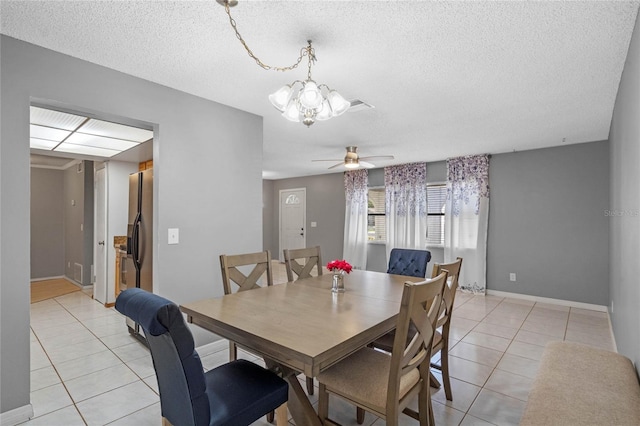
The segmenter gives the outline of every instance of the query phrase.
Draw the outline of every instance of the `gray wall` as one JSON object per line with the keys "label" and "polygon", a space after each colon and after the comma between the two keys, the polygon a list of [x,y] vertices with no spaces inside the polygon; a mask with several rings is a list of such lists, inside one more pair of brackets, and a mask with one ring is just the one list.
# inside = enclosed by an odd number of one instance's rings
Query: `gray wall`
{"label": "gray wall", "polygon": [[[71,110],[90,113],[105,119],[120,121],[126,116],[133,125],[152,125],[154,132],[154,291],[180,304],[190,301],[223,294],[217,255],[225,251],[241,252],[258,251],[262,248],[262,178],[262,119],[257,116],[7,37],[0,36],[0,117],[2,124],[0,131],[0,288],[1,365],[0,413],[29,405],[29,275],[30,234],[29,103],[34,100],[46,104],[58,103]],[[180,228],[180,244],[167,246],[167,228]],[[213,339],[211,335],[194,328],[198,345]]]}
{"label": "gray wall", "polygon": [[262,200],[263,204],[263,244],[264,250],[270,250],[274,260],[280,258],[278,251],[278,236],[277,231],[274,237],[274,223],[277,223],[278,213],[278,204],[277,195],[274,199],[274,180],[263,180],[263,196]]}
{"label": "gray wall", "polygon": [[83,228],[82,236],[83,264],[82,285],[89,285],[93,283],[94,237],[94,212],[95,208],[94,191],[94,161],[83,161],[83,196],[84,200],[83,213]]}
{"label": "gray wall", "polygon": [[[271,224],[271,243],[267,239],[267,233],[263,234],[265,247],[271,247],[273,259],[282,259],[282,250],[279,246],[279,191],[285,189],[306,188],[306,245],[310,247],[320,245],[322,253],[323,264],[333,259],[342,258],[343,248],[345,207],[344,182],[343,172],[324,175],[276,180],[266,185],[267,191],[271,185],[272,213],[273,220]],[[317,222],[317,227],[311,228],[311,222]]]}
{"label": "gray wall", "polygon": [[64,256],[63,205],[63,171],[43,168],[31,168],[31,186],[30,201],[31,205],[30,238],[31,279],[39,279],[64,276],[65,270]]}
{"label": "gray wall", "polygon": [[[495,290],[607,306],[609,298],[608,282],[609,260],[607,255],[609,232],[609,223],[605,213],[609,203],[608,141],[493,155],[490,161],[490,207],[488,236],[487,281],[489,290]],[[322,199],[322,206],[329,211],[344,210],[344,198],[336,194],[344,190],[341,181],[329,181],[327,175],[312,177],[274,181],[274,188],[312,187],[321,186],[329,193],[328,185],[333,185],[334,196]],[[386,257],[384,244],[369,244],[367,270],[386,271]],[[432,183],[446,182],[446,162],[427,163],[427,182]],[[323,238],[342,242],[343,235],[336,230],[343,228],[344,215],[338,217],[333,215],[331,228]],[[383,169],[371,169],[369,173],[369,186],[384,186]],[[434,263],[443,261],[443,248],[428,247],[432,254],[428,272]],[[277,245],[277,212],[274,218],[274,235]],[[509,272],[516,272],[517,282],[509,282]],[[327,221],[317,211],[318,224]]]}
{"label": "gray wall", "polygon": [[610,277],[611,318],[618,351],[631,359],[636,367],[636,371],[640,371],[640,184],[640,34],[639,15],[632,38],[615,105],[610,133],[610,168],[611,172],[609,209],[614,215],[607,217],[610,228]]}
{"label": "gray wall", "polygon": [[[489,289],[602,305],[608,305],[608,221],[603,212],[608,207],[609,174],[607,141],[503,154],[493,155],[490,161],[490,207],[487,264],[487,281]],[[509,272],[516,273],[517,282],[509,282]]]}
{"label": "gray wall", "polygon": [[[91,268],[93,261],[93,225],[94,217],[93,176],[93,161],[82,161],[81,172],[78,172],[77,165],[64,170],[64,185],[62,194],[64,215],[64,260],[65,276],[81,285],[88,285],[92,284],[91,275]],[[78,281],[75,276],[75,264],[82,265],[82,275]]]}

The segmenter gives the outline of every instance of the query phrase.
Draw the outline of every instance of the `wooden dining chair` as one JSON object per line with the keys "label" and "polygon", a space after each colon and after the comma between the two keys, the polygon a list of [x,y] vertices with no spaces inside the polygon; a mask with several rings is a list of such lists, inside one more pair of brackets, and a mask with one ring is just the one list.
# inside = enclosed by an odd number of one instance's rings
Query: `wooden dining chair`
{"label": "wooden dining chair", "polygon": [[[445,394],[447,400],[452,401],[452,395],[449,372],[449,357],[448,353],[449,347],[449,334],[454,305],[455,297],[458,286],[458,281],[463,259],[461,257],[457,257],[456,261],[450,263],[434,264],[432,272],[432,276],[437,276],[443,271],[447,271],[449,278],[443,292],[443,307],[442,312],[436,324],[436,331],[434,337],[432,351],[432,356],[439,352],[441,356],[439,365],[432,362],[430,366],[441,371]],[[430,376],[431,386],[439,387],[439,384],[433,375]]]}
{"label": "wooden dining chair", "polygon": [[[429,365],[435,326],[440,313],[443,290],[447,279],[447,273],[444,271],[435,278],[416,283],[406,282],[404,286],[392,352],[390,354],[366,347],[349,356],[319,374],[319,395],[318,414],[323,422],[332,421],[328,418],[330,393],[339,396],[357,407],[370,412],[384,419],[387,425],[397,426],[401,412],[419,421],[421,426],[434,425],[429,384]],[[418,395],[418,413],[407,406]],[[415,327],[416,332],[411,340],[407,340],[410,326]]]}
{"label": "wooden dining chair", "polygon": [[322,275],[323,270],[323,266],[321,258],[321,251],[319,246],[314,247],[297,249],[284,249],[283,251],[288,281],[292,282],[295,280],[311,277],[314,267],[318,276]]}
{"label": "wooden dining chair", "polygon": [[[233,294],[232,283],[237,285],[237,292],[250,290],[261,287],[259,283],[262,279],[263,285],[272,286],[273,284],[271,254],[268,250],[262,252],[232,255],[220,255],[220,260],[223,284],[225,294]],[[230,360],[237,360],[237,345],[233,342],[229,342]],[[247,275],[242,270],[248,270],[252,265],[253,267]],[[266,284],[263,279],[266,273]]]}
{"label": "wooden dining chair", "polygon": [[275,410],[277,426],[287,426],[288,384],[274,373],[246,360],[232,361],[205,372],[195,347],[194,339],[178,306],[165,298],[138,288],[131,288],[119,293],[115,305],[116,310],[139,324],[143,329],[150,351],[158,385],[163,426],[230,425],[250,425],[264,415]]}
{"label": "wooden dining chair", "polygon": [[[433,343],[433,354],[440,352],[441,356],[441,361],[440,365],[433,363],[430,365],[434,368],[442,371],[443,380],[445,389],[445,394],[448,400],[452,400],[452,396],[449,376],[448,361],[449,333],[450,325],[456,293],[458,286],[458,280],[462,264],[462,258],[459,256],[455,262],[439,264],[434,264],[431,277],[435,277],[445,270],[448,272],[448,280],[443,293],[443,302],[442,312],[438,321]],[[372,342],[371,346],[387,352],[391,352],[395,335],[395,330]],[[430,382],[433,387],[439,388],[440,384],[435,377],[431,374]],[[408,339],[410,339],[415,331],[410,327]],[[362,413],[358,411],[358,418],[362,418]]]}
{"label": "wooden dining chair", "polygon": [[[418,278],[425,278],[427,265],[431,258],[431,252],[426,250],[402,249],[394,248],[391,252],[387,273],[400,275],[411,276]],[[395,337],[395,331],[391,331],[370,344],[370,346],[383,350],[387,352],[392,352],[393,344]],[[410,339],[416,331],[410,328]]]}
{"label": "wooden dining chair", "polygon": [[[283,252],[288,282],[313,276],[312,272],[315,267],[316,275],[321,277],[323,269],[320,246],[315,247],[296,249],[284,249]],[[307,391],[309,395],[314,395],[314,383],[313,378],[307,376],[306,381]]]}

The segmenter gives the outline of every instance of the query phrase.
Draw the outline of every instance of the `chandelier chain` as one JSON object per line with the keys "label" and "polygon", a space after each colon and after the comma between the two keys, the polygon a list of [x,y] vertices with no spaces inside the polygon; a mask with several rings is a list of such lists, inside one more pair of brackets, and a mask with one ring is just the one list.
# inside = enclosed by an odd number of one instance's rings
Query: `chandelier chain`
{"label": "chandelier chain", "polygon": [[299,57],[298,57],[296,62],[290,66],[282,67],[271,66],[264,63],[253,53],[239,32],[235,21],[232,17],[230,11],[229,1],[225,0],[224,3],[225,10],[229,18],[230,23],[237,37],[251,58],[254,59],[257,65],[266,70],[280,71],[283,72],[296,69],[301,62],[304,56],[308,56],[309,60],[308,71],[308,77],[311,78],[311,64],[316,61],[314,49],[311,46],[311,42],[309,39],[307,47],[301,48]]}

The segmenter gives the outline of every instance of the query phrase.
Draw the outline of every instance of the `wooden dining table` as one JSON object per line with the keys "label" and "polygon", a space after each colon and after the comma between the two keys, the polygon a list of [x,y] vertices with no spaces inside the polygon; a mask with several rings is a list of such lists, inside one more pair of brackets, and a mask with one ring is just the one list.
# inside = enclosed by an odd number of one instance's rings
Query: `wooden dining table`
{"label": "wooden dining table", "polygon": [[346,292],[342,293],[331,292],[332,278],[331,274],[302,279],[298,281],[229,294],[219,298],[207,299],[184,304],[180,308],[187,316],[188,321],[229,340],[264,358],[267,367],[281,374],[289,384],[289,395],[288,408],[297,425],[321,425],[321,422],[296,376],[302,372],[309,377],[316,377],[322,371],[395,328],[403,290],[403,284],[407,281],[416,282],[418,278],[368,271],[354,270],[344,278]]}

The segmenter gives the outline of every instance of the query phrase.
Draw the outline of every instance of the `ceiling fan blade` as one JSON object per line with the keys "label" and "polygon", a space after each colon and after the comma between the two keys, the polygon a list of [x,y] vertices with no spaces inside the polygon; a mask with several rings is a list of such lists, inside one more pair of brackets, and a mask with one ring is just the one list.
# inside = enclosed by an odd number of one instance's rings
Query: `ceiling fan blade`
{"label": "ceiling fan blade", "polygon": [[334,169],[344,165],[344,163],[342,160],[341,162],[334,165],[328,168],[329,169]]}
{"label": "ceiling fan blade", "polygon": [[310,161],[314,162],[324,162],[329,161],[333,162],[344,161],[341,159],[317,159],[313,160]]}
{"label": "ceiling fan blade", "polygon": [[360,160],[359,163],[362,167],[369,168],[374,168],[375,166],[374,164],[364,161]]}
{"label": "ceiling fan blade", "polygon": [[380,160],[393,160],[395,156],[391,155],[382,155],[380,156],[372,156],[360,157],[360,160],[375,160],[373,159]]}

